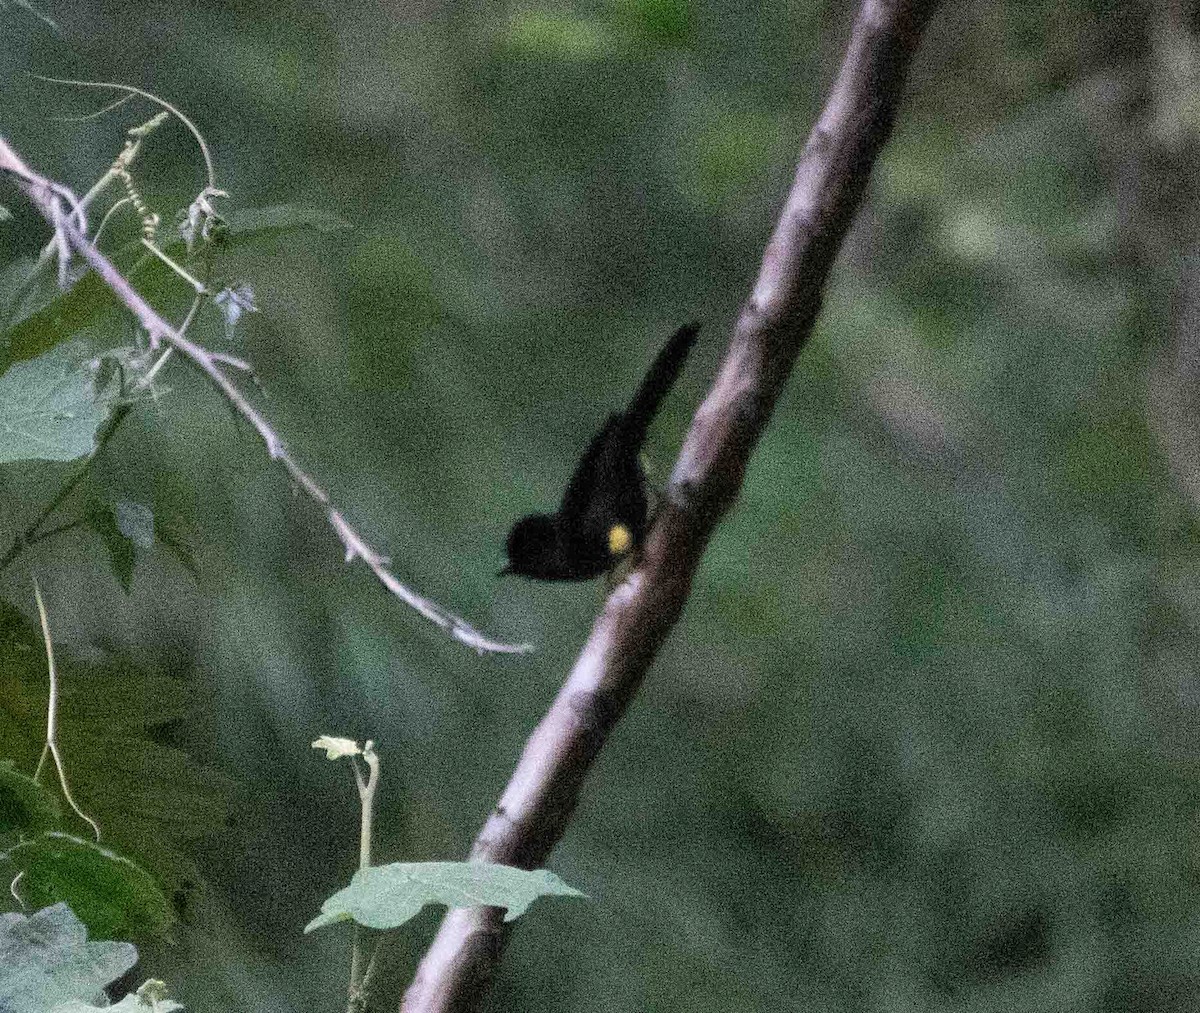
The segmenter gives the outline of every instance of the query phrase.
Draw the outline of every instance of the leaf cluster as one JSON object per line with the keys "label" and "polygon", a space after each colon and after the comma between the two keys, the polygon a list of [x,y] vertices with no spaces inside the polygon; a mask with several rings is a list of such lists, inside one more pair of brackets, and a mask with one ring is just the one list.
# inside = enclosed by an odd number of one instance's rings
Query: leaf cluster
{"label": "leaf cluster", "polygon": [[44,658],[37,633],[12,606],[0,601],[0,757],[0,838],[15,842],[3,853],[4,865],[21,876],[18,893],[27,903],[43,906],[64,900],[102,938],[135,938],[169,933],[177,905],[186,907],[203,880],[187,850],[188,843],[224,825],[230,782],[162,741],[162,732],[188,714],[191,694],[182,680],[151,674],[114,658],[100,663],[84,662],[67,649],[56,649],[60,685],[58,740],[74,795],[102,828],[104,847],[76,835],[83,829],[67,815],[47,776],[29,777],[43,751],[48,695]]}

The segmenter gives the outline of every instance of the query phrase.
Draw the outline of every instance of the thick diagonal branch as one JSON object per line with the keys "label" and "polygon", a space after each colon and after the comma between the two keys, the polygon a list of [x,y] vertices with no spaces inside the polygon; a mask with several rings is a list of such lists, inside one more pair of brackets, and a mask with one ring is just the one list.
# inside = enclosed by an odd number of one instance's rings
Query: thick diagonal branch
{"label": "thick diagonal branch", "polygon": [[[502,797],[473,846],[473,858],[531,868],[542,864],[563,834],[586,775],[684,607],[696,569],[715,527],[738,495],[747,463],[819,313],[823,286],[864,193],[875,158],[890,135],[908,70],[924,29],[937,6],[936,0],[866,0],[860,9],[840,72],[798,163],[794,183],[712,389],[696,414],[673,472],[666,505],[648,539],[642,564],[609,598],[567,680],[531,738]],[[449,911],[402,1004],[402,1013],[442,1013],[475,1009],[485,995],[508,934],[496,908],[472,908]]]}

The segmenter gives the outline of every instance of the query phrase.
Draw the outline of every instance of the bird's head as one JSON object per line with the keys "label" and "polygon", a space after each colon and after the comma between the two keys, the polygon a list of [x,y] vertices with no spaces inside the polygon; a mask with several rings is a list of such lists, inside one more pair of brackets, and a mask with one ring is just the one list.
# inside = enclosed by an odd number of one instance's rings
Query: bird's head
{"label": "bird's head", "polygon": [[548,515],[537,514],[524,517],[515,523],[509,532],[506,545],[508,562],[499,575],[513,574],[538,579],[554,579],[559,576],[563,565],[558,518]]}

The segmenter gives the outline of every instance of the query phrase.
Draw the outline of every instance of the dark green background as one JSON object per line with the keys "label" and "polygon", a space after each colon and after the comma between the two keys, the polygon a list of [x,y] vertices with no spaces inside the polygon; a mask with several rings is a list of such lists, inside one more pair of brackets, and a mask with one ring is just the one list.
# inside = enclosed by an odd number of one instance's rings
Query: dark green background
{"label": "dark green background", "polygon": [[[739,504],[713,540],[686,613],[597,769],[551,867],[593,901],[541,901],[519,925],[491,1005],[493,1010],[1164,1011],[1193,1009],[1200,988],[1197,844],[1197,509],[1174,480],[1161,432],[1180,437],[1177,474],[1200,472],[1188,418],[1161,407],[1194,240],[1199,47],[1192,25],[1151,4],[949,3],[930,32],[896,131],[833,278],[818,329],[753,460]],[[849,5],[622,0],[586,6],[283,3],[46,4],[64,36],[50,36],[10,4],[0,10],[0,130],[36,168],[85,190],[147,107],[84,124],[49,119],[100,107],[102,95],[41,84],[24,71],[128,82],[170,98],[205,131],[234,204],[299,203],[340,213],[353,228],[336,236],[290,235],[237,254],[229,271],[253,284],[263,311],[225,345],[216,321],[198,334],[253,361],[263,381],[262,405],[300,457],[415,585],[496,635],[538,643],[530,659],[477,659],[388,598],[361,567],[343,567],[333,539],[212,392],[184,369],[124,426],[97,474],[97,486],[179,518],[194,545],[198,581],[165,554],[140,563],[130,597],[119,591],[99,543],[78,533],[44,545],[1,579],[4,596],[30,611],[28,572],[38,572],[61,640],[85,655],[99,646],[186,678],[195,691],[193,717],[170,735],[236,779],[229,826],[198,847],[210,888],[175,947],[143,947],[145,972],[168,979],[192,1010],[334,1010],[348,967],[346,931],[299,932],[356,863],[356,803],[348,773],[307,748],[321,732],[376,739],[385,761],[378,860],[461,857],[591,625],[599,590],[496,581],[504,533],[514,516],[553,503],[580,447],[679,321],[700,317],[703,338],[651,442],[662,475],[711,376],[847,37]],[[175,126],[157,134],[136,170],[144,195],[168,217],[203,185],[199,157]],[[0,535],[5,545],[57,485],[62,467],[0,473]],[[398,990],[436,922],[429,913],[403,933],[385,982]],[[9,190],[15,221],[0,227],[0,252],[29,251],[46,237]]]}

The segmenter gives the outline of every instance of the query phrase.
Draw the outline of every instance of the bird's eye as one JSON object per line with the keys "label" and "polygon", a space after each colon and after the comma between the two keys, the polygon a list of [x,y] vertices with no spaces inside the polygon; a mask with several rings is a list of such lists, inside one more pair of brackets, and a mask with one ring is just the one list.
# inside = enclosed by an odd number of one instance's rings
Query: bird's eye
{"label": "bird's eye", "polygon": [[610,526],[608,533],[608,546],[610,554],[618,556],[627,552],[632,544],[632,533],[628,527],[620,523]]}

